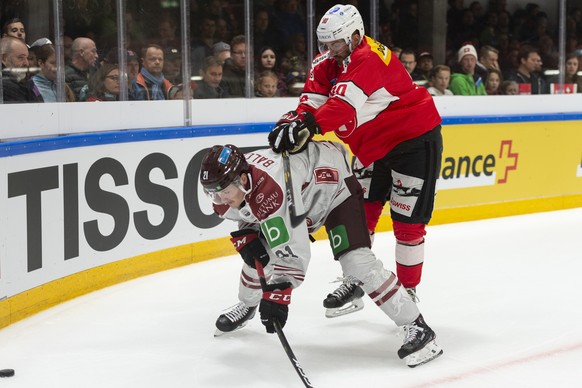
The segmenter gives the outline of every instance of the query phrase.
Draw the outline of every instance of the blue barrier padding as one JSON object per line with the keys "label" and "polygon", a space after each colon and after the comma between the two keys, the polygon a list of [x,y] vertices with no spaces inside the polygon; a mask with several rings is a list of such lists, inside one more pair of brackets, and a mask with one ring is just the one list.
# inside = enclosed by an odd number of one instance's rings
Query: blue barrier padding
{"label": "blue barrier padding", "polygon": [[0,157],[12,156],[33,153],[70,148],[110,144],[145,141],[215,136],[248,134],[253,133],[265,133],[271,130],[273,123],[254,123],[249,124],[212,125],[202,126],[146,129],[76,134],[64,135],[56,137],[29,139],[0,143]]}
{"label": "blue barrier padding", "polygon": [[[55,137],[20,140],[0,143],[0,157],[12,156],[70,148],[130,142],[213,136],[250,134],[270,131],[275,123],[253,123],[250,124],[209,125],[186,127],[160,128],[75,134],[65,135]],[[481,124],[556,121],[571,121],[582,120],[582,113],[552,113],[550,114],[510,115],[498,116],[455,116],[443,117],[442,125]]]}
{"label": "blue barrier padding", "polygon": [[443,117],[442,125],[480,124],[503,123],[532,122],[563,121],[571,121],[582,120],[582,112],[580,113],[555,113],[539,114],[519,115],[489,116],[459,116]]}

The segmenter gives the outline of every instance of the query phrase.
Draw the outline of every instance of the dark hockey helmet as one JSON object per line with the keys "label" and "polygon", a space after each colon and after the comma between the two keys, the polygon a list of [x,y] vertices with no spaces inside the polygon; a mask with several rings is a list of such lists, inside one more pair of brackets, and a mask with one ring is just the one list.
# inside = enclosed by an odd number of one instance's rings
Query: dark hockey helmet
{"label": "dark hockey helmet", "polygon": [[204,189],[208,193],[215,193],[223,190],[232,183],[239,183],[241,173],[250,171],[250,167],[244,155],[239,148],[230,144],[223,145],[225,146],[215,145],[209,150],[202,161],[200,175],[200,181]]}

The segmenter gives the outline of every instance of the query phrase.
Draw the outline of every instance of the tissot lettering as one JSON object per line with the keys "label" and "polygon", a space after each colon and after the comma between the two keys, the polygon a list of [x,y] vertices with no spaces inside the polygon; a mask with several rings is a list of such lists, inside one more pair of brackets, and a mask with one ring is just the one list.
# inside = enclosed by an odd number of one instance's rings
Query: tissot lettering
{"label": "tissot lettering", "polygon": [[172,179],[177,179],[178,173],[175,164],[169,156],[159,153],[155,153],[147,156],[141,161],[136,170],[135,185],[136,191],[139,197],[143,202],[157,205],[163,209],[164,216],[161,222],[157,225],[152,224],[148,218],[148,212],[144,210],[134,213],[134,221],[136,229],[141,236],[147,239],[152,240],[161,238],[168,234],[172,230],[176,223],[178,217],[179,205],[177,196],[172,190],[165,186],[154,183],[150,180],[150,174],[154,169],[159,169],[163,172],[165,180]]}
{"label": "tissot lettering", "polygon": [[[203,214],[198,196],[198,176],[204,150],[192,157],[187,166],[180,168],[169,155],[161,153],[154,153],[144,156],[136,166],[134,179],[127,165],[112,157],[98,159],[84,168],[78,162],[7,173],[7,197],[22,201],[18,211],[26,222],[27,272],[43,268],[43,241],[46,246],[46,232],[49,221],[52,229],[57,221],[62,223],[55,230],[62,230],[62,261],[79,258],[81,246],[86,242],[86,247],[98,252],[108,251],[120,246],[126,237],[132,223],[140,237],[146,240],[156,240],[165,237],[176,228],[180,211],[180,199],[183,199],[186,218],[197,228],[212,228],[223,221],[214,214]],[[46,221],[41,215],[50,207],[62,208],[62,217]],[[273,207],[280,201],[274,196],[266,199],[263,204],[268,207]],[[177,192],[168,184],[177,179],[183,179],[183,185],[174,183],[174,187],[182,187],[182,192]],[[43,197],[51,190],[51,201]],[[89,209],[89,215],[81,213],[80,209]],[[129,195],[137,196],[139,201],[130,199]],[[55,203],[55,194],[59,200]],[[262,163],[271,162],[265,159]]]}
{"label": "tissot lettering", "polygon": [[109,234],[105,234],[100,230],[98,220],[92,220],[84,223],[84,230],[87,242],[95,251],[105,251],[110,250],[119,245],[124,238],[127,232],[129,224],[129,206],[127,202],[121,195],[111,192],[105,190],[100,187],[100,181],[102,177],[109,176],[113,179],[115,186],[122,186],[128,184],[128,176],[122,164],[116,160],[111,158],[103,158],[94,163],[89,170],[85,182],[85,191],[87,203],[90,208],[96,212],[107,214],[113,218],[114,224],[113,229]]}
{"label": "tissot lettering", "polygon": [[57,166],[48,167],[8,174],[8,198],[25,196],[26,204],[27,246],[27,263],[28,273],[42,267],[42,192],[58,188],[58,170]]}

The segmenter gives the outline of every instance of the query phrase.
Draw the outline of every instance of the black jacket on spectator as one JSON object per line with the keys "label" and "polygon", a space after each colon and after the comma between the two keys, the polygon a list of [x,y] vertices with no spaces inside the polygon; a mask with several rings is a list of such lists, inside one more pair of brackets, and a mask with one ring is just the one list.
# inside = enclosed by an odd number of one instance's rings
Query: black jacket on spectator
{"label": "black jacket on spectator", "polygon": [[15,103],[30,102],[34,101],[31,97],[27,85],[27,78],[19,80],[9,71],[8,71],[3,68],[2,71],[2,79],[3,99],[4,103]]}
{"label": "black jacket on spectator", "polygon": [[196,99],[208,99],[221,98],[228,97],[223,87],[222,81],[216,89],[205,82],[201,81],[197,81],[193,96]]}
{"label": "black jacket on spectator", "polygon": [[84,71],[77,68],[73,64],[68,64],[65,68],[65,81],[73,91],[78,102],[79,101],[80,93],[81,89],[88,83],[89,71]]}
{"label": "black jacket on spectator", "polygon": [[549,88],[547,82],[541,76],[536,73],[530,73],[530,78],[516,70],[512,70],[509,74],[507,79],[513,81],[517,82],[519,84],[531,84],[531,95],[540,94],[549,94]]}
{"label": "black jacket on spectator", "polygon": [[226,87],[226,92],[228,95],[228,97],[245,97],[245,93],[246,77],[245,71],[237,68],[233,66],[231,61],[226,61],[223,68],[223,76],[222,81]]}

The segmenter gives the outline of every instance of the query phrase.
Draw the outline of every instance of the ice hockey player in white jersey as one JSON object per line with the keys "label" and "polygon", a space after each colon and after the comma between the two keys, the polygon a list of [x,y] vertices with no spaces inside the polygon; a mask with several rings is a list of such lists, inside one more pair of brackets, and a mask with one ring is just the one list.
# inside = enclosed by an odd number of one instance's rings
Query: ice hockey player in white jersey
{"label": "ice hockey player in white jersey", "polygon": [[[393,273],[385,268],[372,252],[363,203],[363,191],[349,165],[347,151],[342,144],[327,141],[317,142],[308,143],[303,151],[289,156],[296,214],[306,214],[306,218],[294,227],[285,188],[283,156],[270,150],[260,150],[244,154],[234,145],[215,145],[207,152],[202,161],[200,179],[205,193],[212,201],[215,212],[222,217],[238,222],[239,229],[231,233],[231,240],[244,262],[239,280],[239,303],[226,310],[216,321],[217,334],[234,331],[243,327],[255,314],[257,307],[267,332],[273,333],[275,319],[284,327],[287,320],[292,291],[303,283],[311,256],[309,234],[325,226],[335,259],[340,263],[344,275],[357,281],[375,304],[399,326],[404,328],[405,340],[397,355],[411,368],[437,358],[443,351],[435,342],[435,333],[426,323],[418,308]],[[264,268],[269,288],[263,293],[255,266],[256,259]]]}

